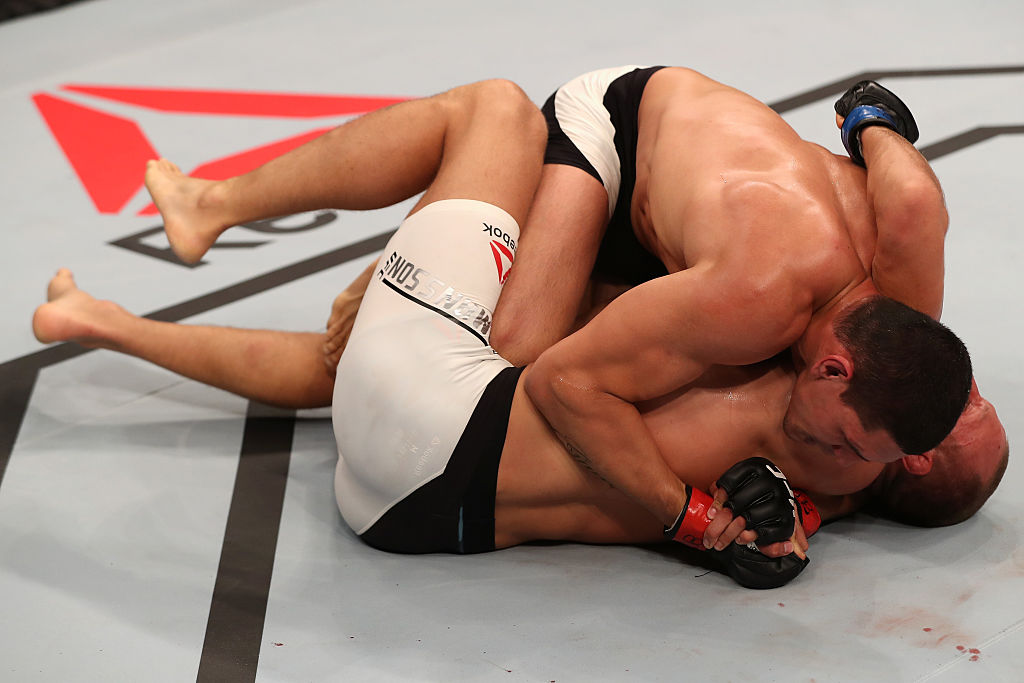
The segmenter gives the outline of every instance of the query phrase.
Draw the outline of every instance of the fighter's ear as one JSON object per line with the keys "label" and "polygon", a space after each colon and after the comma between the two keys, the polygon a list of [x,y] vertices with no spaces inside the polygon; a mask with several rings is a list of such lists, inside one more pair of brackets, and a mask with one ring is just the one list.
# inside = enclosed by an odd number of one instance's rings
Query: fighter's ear
{"label": "fighter's ear", "polygon": [[930,452],[919,455],[905,455],[901,460],[904,467],[909,473],[919,476],[925,475],[929,473],[932,467],[932,457]]}
{"label": "fighter's ear", "polygon": [[843,355],[837,354],[830,354],[819,359],[815,364],[813,370],[816,377],[822,379],[837,379],[845,381],[849,381],[853,373],[853,364],[851,359]]}

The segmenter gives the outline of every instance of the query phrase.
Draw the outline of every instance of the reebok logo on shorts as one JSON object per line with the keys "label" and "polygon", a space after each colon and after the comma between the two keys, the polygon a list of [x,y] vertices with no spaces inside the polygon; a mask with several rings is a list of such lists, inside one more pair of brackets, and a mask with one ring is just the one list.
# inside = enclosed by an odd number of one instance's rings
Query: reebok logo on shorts
{"label": "reebok logo on shorts", "polygon": [[483,231],[494,237],[490,243],[490,247],[496,264],[499,284],[504,284],[513,261],[516,248],[516,243],[514,239],[504,232],[498,227],[484,223]]}
{"label": "reebok logo on shorts", "polygon": [[493,317],[492,312],[473,298],[451,287],[427,271],[395,252],[391,253],[377,273],[377,277],[387,286],[406,297],[449,318],[475,335],[486,345]]}

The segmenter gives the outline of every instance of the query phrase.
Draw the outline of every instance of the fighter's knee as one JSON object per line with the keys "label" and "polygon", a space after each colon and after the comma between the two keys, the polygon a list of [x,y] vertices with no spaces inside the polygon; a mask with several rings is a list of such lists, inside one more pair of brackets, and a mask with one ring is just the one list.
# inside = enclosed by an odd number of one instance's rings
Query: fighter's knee
{"label": "fighter's knee", "polygon": [[515,83],[509,80],[500,78],[481,80],[468,86],[476,102],[485,102],[489,107],[500,108],[514,113],[519,108],[532,104],[521,88]]}
{"label": "fighter's knee", "polygon": [[505,358],[516,364],[518,359],[514,360],[509,356],[518,356],[517,340],[513,326],[504,322],[505,318],[500,318],[496,316],[490,331],[489,340],[491,346],[500,354]]}
{"label": "fighter's knee", "polygon": [[539,356],[550,344],[547,340],[526,334],[522,329],[510,324],[499,324],[500,320],[496,319],[490,333],[490,344],[502,357],[517,366],[525,365],[534,362]]}
{"label": "fighter's knee", "polygon": [[505,79],[492,79],[483,82],[486,86],[486,91],[492,105],[505,122],[516,127],[517,131],[531,139],[536,139],[542,144],[546,143],[547,133],[547,126],[543,115],[537,106],[516,83]]}
{"label": "fighter's knee", "polygon": [[546,123],[540,110],[517,84],[507,79],[496,78],[480,81],[451,91],[456,102],[465,109],[466,113],[472,115],[484,113],[494,125],[499,125],[511,135],[515,135],[525,142],[535,141],[540,145],[545,144],[547,134]]}

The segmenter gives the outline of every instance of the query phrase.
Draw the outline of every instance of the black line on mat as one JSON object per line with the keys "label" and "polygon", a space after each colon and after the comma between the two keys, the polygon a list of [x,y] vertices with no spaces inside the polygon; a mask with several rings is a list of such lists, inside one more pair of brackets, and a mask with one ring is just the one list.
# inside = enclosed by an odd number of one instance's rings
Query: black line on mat
{"label": "black line on mat", "polygon": [[[288,471],[295,423],[294,413],[267,416],[260,405],[250,402],[207,627],[196,681],[255,681]],[[393,230],[151,313],[144,317],[156,320],[175,322],[240,300],[382,249]],[[71,344],[59,344],[0,364],[0,485],[40,369],[90,351]],[[1024,66],[1004,66],[914,70],[870,71],[841,79],[769,105],[780,113],[841,93],[857,81],[867,78],[981,75],[1024,72]],[[1024,125],[976,128],[921,149],[929,161],[999,135],[1024,132]]]}
{"label": "black line on mat", "polygon": [[921,153],[927,160],[931,161],[944,156],[1001,135],[1024,134],[1024,124],[1011,125],[979,127],[950,137],[919,149]]}
{"label": "black line on mat", "polygon": [[30,14],[56,9],[60,7],[82,1],[83,0],[0,0],[0,22],[29,15]]}
{"label": "black line on mat", "polygon": [[[396,229],[392,229],[383,233],[295,263],[250,279],[145,315],[146,318],[168,322],[175,322],[240,300],[372,253],[381,250]],[[60,343],[0,364],[0,451],[0,485],[2,485],[7,465],[19,432],[38,373],[40,369],[93,351],[71,343]]]}
{"label": "black line on mat", "polygon": [[249,402],[235,482],[230,505],[196,683],[230,683],[255,681],[287,479],[295,424],[295,411],[280,411],[276,416],[267,414],[267,408],[255,402]]}
{"label": "black line on mat", "polygon": [[770,107],[780,114],[823,99],[841,94],[854,84],[865,79],[875,80],[900,77],[936,77],[959,76],[990,75],[1024,73],[1024,65],[1000,65],[1002,66],[958,67],[927,69],[910,69],[866,71],[825,84],[788,98],[769,104]]}

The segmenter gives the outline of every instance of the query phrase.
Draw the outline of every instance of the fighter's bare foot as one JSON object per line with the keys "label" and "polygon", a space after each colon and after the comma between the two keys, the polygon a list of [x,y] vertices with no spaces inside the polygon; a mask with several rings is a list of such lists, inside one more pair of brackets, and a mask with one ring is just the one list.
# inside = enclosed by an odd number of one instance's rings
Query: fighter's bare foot
{"label": "fighter's bare foot", "polygon": [[176,165],[165,159],[148,161],[145,177],[145,184],[164,221],[165,231],[172,249],[181,260],[189,264],[198,262],[227,226],[222,224],[216,205],[216,181],[190,177],[182,173]]}
{"label": "fighter's bare foot", "polygon": [[112,302],[97,300],[77,287],[70,271],[62,268],[49,283],[47,295],[48,302],[37,308],[34,314],[32,323],[35,336],[40,342],[47,343],[62,341],[72,341],[88,347],[111,347],[110,331],[117,316],[126,314],[125,310]]}

